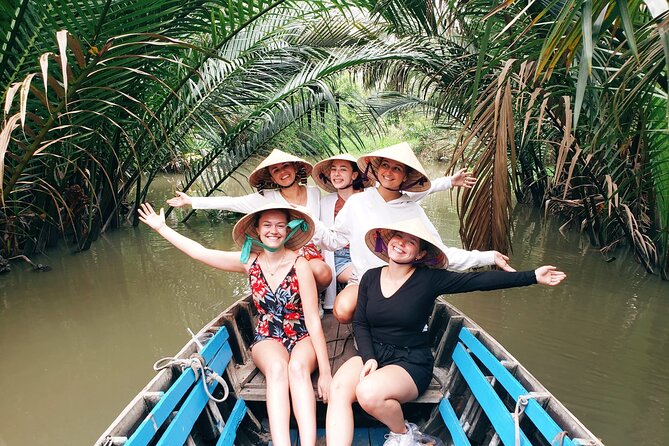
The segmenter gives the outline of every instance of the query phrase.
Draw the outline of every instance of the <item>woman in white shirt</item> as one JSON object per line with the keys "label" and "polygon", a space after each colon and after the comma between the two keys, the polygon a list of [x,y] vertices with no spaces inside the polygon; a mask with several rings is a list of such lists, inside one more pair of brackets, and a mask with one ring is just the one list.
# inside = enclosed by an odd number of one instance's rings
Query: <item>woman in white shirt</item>
{"label": "woman in white shirt", "polygon": [[[362,175],[358,167],[356,158],[349,154],[340,154],[328,158],[317,163],[312,170],[312,178],[316,184],[329,194],[321,197],[320,203],[320,220],[328,227],[333,225],[337,215],[349,197],[373,185],[371,177]],[[323,250],[323,254],[326,262],[333,270],[335,278],[326,291],[323,307],[332,310],[336,294],[337,283],[345,284],[349,282],[353,268],[349,247],[346,246],[335,251]],[[476,178],[464,168],[459,170],[452,176],[444,176],[431,181],[430,190],[422,192],[408,192],[406,196],[415,201],[419,201],[430,193],[447,190],[453,187],[465,187],[470,188],[476,183]]]}
{"label": "woman in white shirt", "polygon": [[[193,197],[181,192],[176,192],[176,196],[166,201],[169,205],[175,207],[190,206],[194,209],[212,209],[225,210],[248,214],[270,203],[305,206],[316,220],[320,217],[320,190],[315,187],[306,185],[307,179],[311,173],[313,166],[305,160],[277,149],[274,149],[254,170],[249,177],[249,184],[257,189],[256,193],[238,197],[225,196],[207,197]],[[297,253],[308,260],[319,290],[327,289],[332,280],[332,272],[319,250],[313,243],[308,243]]]}
{"label": "woman in white shirt", "polygon": [[[358,167],[363,174],[378,182],[378,187],[371,187],[351,196],[336,217],[333,225],[329,227],[317,220],[314,241],[324,249],[334,251],[349,244],[354,271],[347,287],[338,294],[332,311],[341,323],[350,323],[357,303],[358,280],[368,269],[383,265],[382,261],[368,250],[364,238],[369,229],[380,226],[388,222],[419,218],[429,230],[435,240],[442,244],[441,238],[421,207],[407,192],[418,192],[425,193],[430,190],[431,183],[422,166],[407,143],[401,143],[362,156],[358,161]],[[461,270],[495,264],[506,271],[515,271],[508,263],[508,257],[496,251],[468,251],[457,248],[443,247],[450,260],[449,270]]]}

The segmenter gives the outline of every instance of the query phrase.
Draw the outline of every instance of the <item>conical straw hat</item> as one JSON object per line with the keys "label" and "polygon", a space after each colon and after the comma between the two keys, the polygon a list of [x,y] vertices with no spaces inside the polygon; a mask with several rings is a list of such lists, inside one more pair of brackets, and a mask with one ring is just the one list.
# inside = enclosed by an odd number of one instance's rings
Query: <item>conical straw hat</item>
{"label": "conical straw hat", "polygon": [[[256,240],[260,240],[256,226],[257,222],[256,218],[263,212],[269,210],[286,210],[290,216],[290,221],[298,219],[304,220],[308,226],[308,232],[298,231],[283,245],[288,249],[297,250],[306,244],[312,239],[315,227],[313,220],[306,209],[300,206],[272,203],[261,207],[255,211],[244,216],[236,223],[233,229],[233,239],[237,245],[241,248],[247,235]],[[264,249],[254,243],[251,248],[251,252],[260,252]]]}
{"label": "conical straw hat", "polygon": [[[337,160],[350,161],[354,169],[354,172],[359,170],[355,157],[349,154],[341,154],[333,156],[321,161],[314,165],[311,175],[315,183],[322,189],[328,192],[336,192],[337,190],[332,184],[329,178],[329,172],[333,161]],[[364,179],[361,179],[363,188],[371,186],[372,181],[368,178]],[[362,176],[360,171],[358,177]]]}
{"label": "conical straw hat", "polygon": [[292,162],[296,164],[296,181],[300,183],[305,183],[313,168],[311,164],[303,159],[293,155],[289,154],[278,149],[274,149],[254,170],[249,177],[249,184],[253,187],[259,190],[270,189],[278,189],[280,186],[275,183],[272,179],[267,168],[273,165],[288,162]]}
{"label": "conical straw hat", "polygon": [[383,227],[373,228],[368,231],[365,236],[365,240],[368,247],[375,255],[388,263],[389,259],[387,248],[388,243],[395,233],[399,231],[413,235],[423,240],[427,244],[426,251],[426,255],[416,264],[432,268],[445,268],[448,264],[448,259],[439,242],[435,241],[430,233],[421,219],[414,218],[384,225]]}
{"label": "conical straw hat", "polygon": [[427,191],[430,187],[431,183],[425,172],[423,167],[413,152],[408,143],[403,142],[398,144],[380,149],[362,156],[358,160],[358,165],[364,176],[371,176],[373,180],[378,181],[377,174],[379,166],[384,158],[399,162],[411,168],[411,172],[408,174],[407,179],[399,188],[403,191],[418,192]]}

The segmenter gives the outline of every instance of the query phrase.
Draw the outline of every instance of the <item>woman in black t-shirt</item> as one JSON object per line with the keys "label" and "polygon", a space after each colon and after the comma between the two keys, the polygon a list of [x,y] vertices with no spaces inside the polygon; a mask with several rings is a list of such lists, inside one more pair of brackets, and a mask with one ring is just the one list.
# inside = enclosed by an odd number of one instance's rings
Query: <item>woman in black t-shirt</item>
{"label": "woman in black t-shirt", "polygon": [[390,431],[384,444],[406,446],[418,444],[414,439],[415,425],[405,422],[401,404],[415,399],[426,390],[431,380],[434,361],[425,327],[437,297],[443,294],[524,286],[537,283],[552,286],[559,284],[567,276],[552,266],[543,266],[533,271],[518,272],[492,271],[468,273],[456,273],[445,270],[448,261],[440,245],[434,241],[420,219],[409,220],[370,230],[366,236],[366,245],[379,257],[388,262],[388,266],[371,269],[361,279],[353,326],[359,354],[342,365],[333,378],[328,406],[326,430],[327,444],[333,446],[350,445],[353,437],[353,422],[352,403],[357,401],[364,410],[386,425]]}

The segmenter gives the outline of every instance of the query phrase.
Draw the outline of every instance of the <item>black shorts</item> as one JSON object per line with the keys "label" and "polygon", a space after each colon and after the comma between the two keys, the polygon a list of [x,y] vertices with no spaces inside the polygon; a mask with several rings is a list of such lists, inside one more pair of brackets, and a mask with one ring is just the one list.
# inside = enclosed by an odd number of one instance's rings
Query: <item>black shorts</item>
{"label": "black shorts", "polygon": [[414,348],[400,347],[390,344],[385,344],[374,341],[373,343],[374,353],[378,363],[379,368],[388,365],[396,365],[401,367],[407,371],[413,380],[418,390],[419,396],[426,391],[432,379],[434,360],[430,347],[420,347]]}

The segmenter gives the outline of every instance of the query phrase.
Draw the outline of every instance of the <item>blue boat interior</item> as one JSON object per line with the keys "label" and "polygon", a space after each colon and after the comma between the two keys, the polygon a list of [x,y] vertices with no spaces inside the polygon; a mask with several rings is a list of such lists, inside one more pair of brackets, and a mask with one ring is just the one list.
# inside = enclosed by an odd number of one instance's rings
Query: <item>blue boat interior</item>
{"label": "blue boat interior", "polygon": [[[601,442],[589,432],[528,372],[490,336],[444,301],[435,307],[429,328],[435,355],[433,379],[428,390],[415,401],[403,405],[405,417],[429,435],[422,438],[420,444],[427,446],[455,445],[556,446],[602,446]],[[248,348],[252,342],[253,316],[251,304],[240,304],[211,325],[198,342],[203,345],[183,352],[199,351],[185,358],[189,353],[181,353],[179,358],[168,358],[169,373],[148,386],[123,419],[130,420],[129,437],[107,437],[111,442],[102,444],[139,446],[195,444],[200,445],[271,444],[265,407],[265,381],[251,360]],[[350,326],[340,324],[330,315],[325,315],[323,325],[333,372],[355,353]],[[382,446],[389,430],[354,404],[355,428],[353,446]],[[325,415],[327,407],[320,400],[317,404],[318,445],[325,445]],[[291,421],[292,446],[300,445],[295,422]]]}

